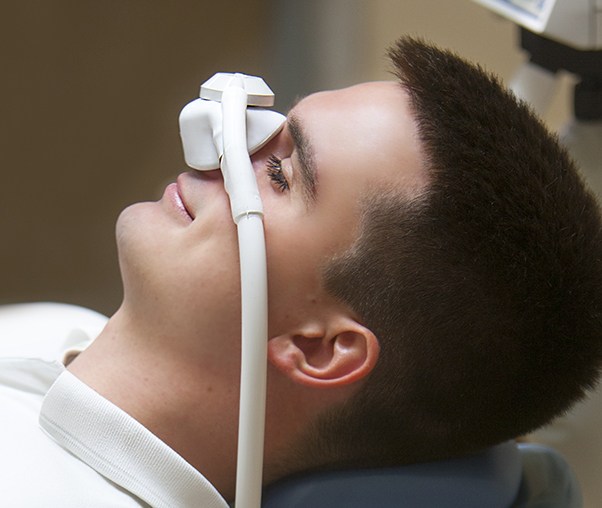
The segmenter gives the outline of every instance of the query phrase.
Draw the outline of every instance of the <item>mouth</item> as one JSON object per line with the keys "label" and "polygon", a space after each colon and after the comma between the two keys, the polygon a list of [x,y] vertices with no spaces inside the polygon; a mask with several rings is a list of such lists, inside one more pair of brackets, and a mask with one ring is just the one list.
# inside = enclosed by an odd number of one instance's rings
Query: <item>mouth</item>
{"label": "mouth", "polygon": [[166,187],[165,192],[165,196],[169,202],[179,215],[185,219],[188,223],[193,221],[195,217],[193,213],[187,206],[182,196],[179,185],[178,183],[171,183]]}
{"label": "mouth", "polygon": [[183,198],[178,183],[176,183],[176,198],[178,206],[186,213],[191,220],[195,220],[195,216],[192,210],[188,207]]}

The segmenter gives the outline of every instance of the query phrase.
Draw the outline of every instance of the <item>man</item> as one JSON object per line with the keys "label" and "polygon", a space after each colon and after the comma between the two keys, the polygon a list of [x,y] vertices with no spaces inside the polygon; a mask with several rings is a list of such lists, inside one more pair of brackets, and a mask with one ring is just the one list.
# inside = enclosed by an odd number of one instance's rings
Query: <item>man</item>
{"label": "man", "polygon": [[[369,83],[306,97],[291,110],[284,130],[252,158],[264,206],[269,279],[269,361],[264,480],[267,484],[291,473],[310,469],[401,464],[459,456],[523,434],[545,423],[580,399],[597,377],[601,353],[602,244],[598,209],[563,150],[534,117],[492,78],[450,54],[405,37],[390,52],[400,82]],[[238,263],[235,232],[220,172],[182,174],[158,202],[132,205],[118,218],[117,238],[124,288],[124,303],[93,343],[64,369],[59,365],[10,364],[21,375],[36,368],[41,380],[28,389],[30,409],[54,442],[34,429],[36,443],[45,450],[45,459],[15,457],[16,465],[28,464],[31,477],[23,506],[35,506],[37,478],[44,475],[45,506],[223,506],[234,494],[240,341]],[[16,471],[9,481],[20,486]],[[61,490],[60,503],[51,496]]]}

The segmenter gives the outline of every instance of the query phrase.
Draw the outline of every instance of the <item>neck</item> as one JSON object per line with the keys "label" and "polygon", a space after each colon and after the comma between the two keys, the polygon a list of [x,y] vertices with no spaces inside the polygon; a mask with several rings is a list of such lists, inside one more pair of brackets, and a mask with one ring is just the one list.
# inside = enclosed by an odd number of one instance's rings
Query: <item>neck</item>
{"label": "neck", "polygon": [[226,499],[232,499],[234,492],[238,390],[238,380],[212,366],[212,362],[186,350],[175,337],[167,337],[136,326],[122,308],[111,319],[99,337],[69,365],[68,369],[81,380],[138,421],[177,452],[208,479]]}

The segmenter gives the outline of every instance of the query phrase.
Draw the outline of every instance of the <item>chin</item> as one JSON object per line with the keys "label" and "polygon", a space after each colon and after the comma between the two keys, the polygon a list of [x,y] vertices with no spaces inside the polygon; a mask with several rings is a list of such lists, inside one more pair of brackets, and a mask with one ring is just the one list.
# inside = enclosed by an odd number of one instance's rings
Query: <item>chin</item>
{"label": "chin", "polygon": [[116,223],[116,235],[117,247],[119,248],[121,244],[131,242],[144,223],[144,216],[150,212],[149,208],[153,205],[153,203],[147,202],[133,204],[127,207],[120,213]]}
{"label": "chin", "polygon": [[148,202],[134,204],[123,210],[119,216],[116,225],[116,243],[125,299],[131,294],[134,300],[139,300],[141,291],[154,293],[157,275],[162,273],[161,262],[166,254],[162,252],[170,242],[158,240],[165,237],[165,232],[161,231],[162,222],[156,211],[156,203]]}
{"label": "chin", "polygon": [[143,261],[155,257],[166,245],[171,244],[170,235],[174,232],[170,231],[170,226],[157,202],[141,202],[129,206],[122,211],[118,218],[116,225],[116,239],[117,247],[120,257],[131,252],[134,258]]}

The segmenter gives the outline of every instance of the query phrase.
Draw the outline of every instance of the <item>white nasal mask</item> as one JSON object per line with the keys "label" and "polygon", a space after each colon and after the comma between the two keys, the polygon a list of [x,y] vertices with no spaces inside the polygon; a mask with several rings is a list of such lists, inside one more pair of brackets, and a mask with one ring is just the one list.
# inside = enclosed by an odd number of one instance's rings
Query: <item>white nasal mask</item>
{"label": "white nasal mask", "polygon": [[261,148],[280,131],[286,119],[282,114],[264,108],[273,104],[274,94],[261,78],[239,74],[218,73],[201,86],[200,98],[186,105],[179,116],[180,130],[186,163],[191,167],[198,170],[212,170],[220,168],[224,178],[225,189],[229,196],[233,220],[238,224],[241,218],[250,214],[263,215],[263,207],[249,156]]}
{"label": "white nasal mask", "polygon": [[[200,97],[184,107],[180,114],[179,120],[185,160],[187,165],[196,170],[211,170],[218,169],[224,152],[222,130],[223,123],[221,101],[223,91],[233,75],[219,72],[201,86]],[[248,154],[254,154],[279,132],[284,124],[286,117],[280,113],[263,108],[273,106],[274,94],[260,77],[240,75],[243,80],[248,99],[248,106],[246,114],[246,135]]]}

